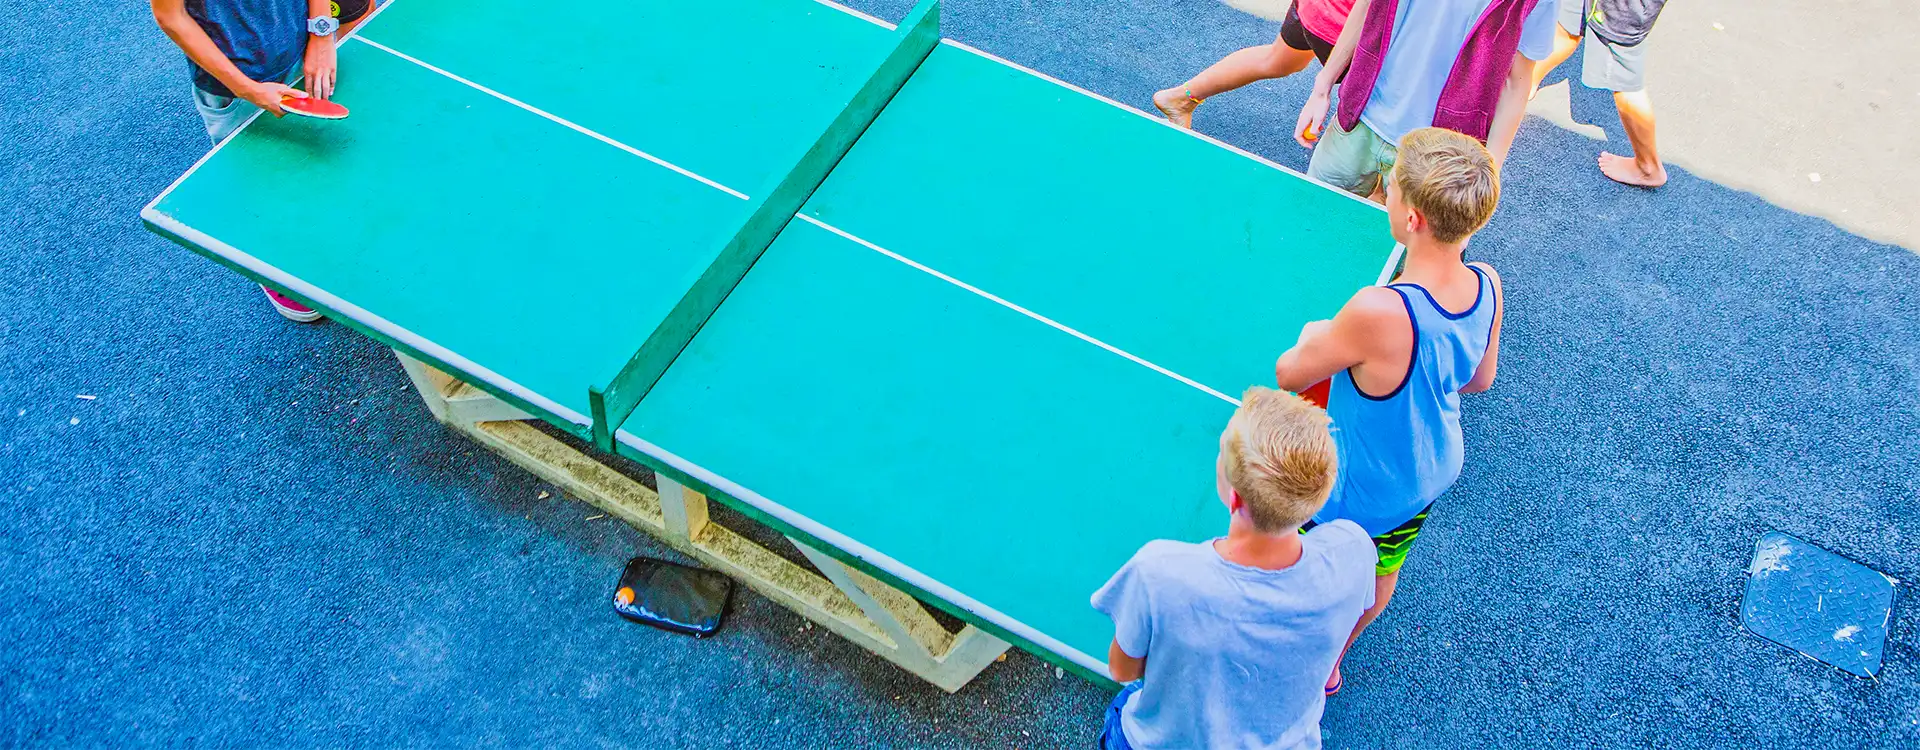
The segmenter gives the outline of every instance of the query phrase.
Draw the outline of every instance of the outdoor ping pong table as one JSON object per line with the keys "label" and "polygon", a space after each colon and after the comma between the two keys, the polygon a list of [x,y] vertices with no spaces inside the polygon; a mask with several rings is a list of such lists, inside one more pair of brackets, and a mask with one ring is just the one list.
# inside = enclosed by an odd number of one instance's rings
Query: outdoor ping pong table
{"label": "outdoor ping pong table", "polygon": [[[210,153],[141,213],[151,229],[396,348],[439,419],[949,691],[957,689],[1014,642],[1063,667],[1103,680],[1110,624],[1087,604],[1091,592],[1149,538],[1208,539],[1226,527],[1211,484],[1217,436],[1245,386],[1272,382],[1272,364],[1307,320],[1329,317],[1356,288],[1382,279],[1397,255],[1377,208],[1258,158],[938,35],[934,2],[920,5],[898,26],[815,0],[717,0],[701,3],[566,1],[543,5],[534,18],[504,0],[392,0],[340,47],[345,121],[256,118]],[[796,541],[812,571],[707,520],[707,494]],[[655,469],[659,495],[599,464],[585,443]],[[941,607],[968,624],[949,633],[913,599]],[[573,437],[561,442],[519,420],[539,419]],[[324,201],[341,219],[314,228],[314,206]]]}

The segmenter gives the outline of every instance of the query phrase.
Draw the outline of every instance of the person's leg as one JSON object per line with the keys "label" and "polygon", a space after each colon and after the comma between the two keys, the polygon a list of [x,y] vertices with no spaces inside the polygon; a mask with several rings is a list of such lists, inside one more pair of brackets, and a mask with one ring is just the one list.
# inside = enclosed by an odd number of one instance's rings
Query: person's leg
{"label": "person's leg", "polygon": [[1203,99],[1262,80],[1286,77],[1305,69],[1315,58],[1311,50],[1295,49],[1277,40],[1271,44],[1246,48],[1235,52],[1200,73],[1182,86],[1197,98]]}
{"label": "person's leg", "polygon": [[1657,151],[1653,107],[1646,91],[1642,89],[1634,92],[1616,92],[1613,98],[1632,148],[1631,157],[1602,152],[1598,159],[1599,168],[1608,177],[1620,183],[1650,188],[1662,185],[1669,179]]}
{"label": "person's leg", "polygon": [[1339,690],[1344,685],[1340,665],[1349,649],[1358,637],[1381,613],[1390,601],[1397,586],[1398,570],[1392,573],[1376,576],[1376,600],[1374,605],[1363,612],[1336,661],[1325,687],[1325,691],[1330,695]]}
{"label": "person's leg", "polygon": [[1651,188],[1663,185],[1669,178],[1658,155],[1654,111],[1645,89],[1644,63],[1645,45],[1618,46],[1590,34],[1589,50],[1583,72],[1583,81],[1588,87],[1612,90],[1615,104],[1632,150],[1631,155],[1619,155],[1602,151],[1597,160],[1598,168],[1610,179],[1628,185]]}
{"label": "person's leg", "polygon": [[1379,557],[1376,567],[1376,588],[1374,605],[1362,613],[1335,664],[1326,684],[1326,690],[1329,695],[1338,690],[1343,684],[1340,663],[1359,635],[1384,611],[1396,590],[1399,572],[1430,511],[1431,505],[1411,519],[1384,534],[1373,537]]}
{"label": "person's leg", "polygon": [[1379,138],[1376,133],[1373,143],[1373,155],[1376,177],[1372,191],[1365,197],[1374,202],[1384,206],[1386,198],[1384,188],[1385,179],[1391,174],[1397,161],[1397,143],[1391,143]]}
{"label": "person's leg", "polygon": [[1155,92],[1153,104],[1175,125],[1190,128],[1193,110],[1204,100],[1212,96],[1239,88],[1257,81],[1285,77],[1303,70],[1315,57],[1308,43],[1304,27],[1299,25],[1297,14],[1290,12],[1280,34],[1271,44],[1245,48],[1230,54],[1181,85]]}
{"label": "person's leg", "polygon": [[1373,188],[1366,198],[1371,201],[1384,206],[1386,198],[1384,187],[1385,180],[1391,173],[1394,165],[1397,161],[1397,146],[1389,150],[1382,152],[1377,159],[1376,177]]}
{"label": "person's leg", "polygon": [[1559,0],[1559,13],[1554,46],[1547,59],[1537,63],[1534,67],[1530,100],[1537,92],[1544,78],[1572,55],[1579,45],[1584,29],[1585,0]]}
{"label": "person's leg", "polygon": [[1553,49],[1548,58],[1535,65],[1529,99],[1536,95],[1544,79],[1559,65],[1569,58],[1579,46],[1580,37],[1569,33],[1563,28],[1556,28],[1556,35]]}
{"label": "person's leg", "polygon": [[[213,144],[217,146],[260,110],[256,105],[236,97],[216,95],[200,89],[196,86],[193,91],[195,107],[202,118],[204,127]],[[276,312],[289,319],[298,322],[314,322],[323,318],[322,314],[262,284],[261,289],[269,299]]]}

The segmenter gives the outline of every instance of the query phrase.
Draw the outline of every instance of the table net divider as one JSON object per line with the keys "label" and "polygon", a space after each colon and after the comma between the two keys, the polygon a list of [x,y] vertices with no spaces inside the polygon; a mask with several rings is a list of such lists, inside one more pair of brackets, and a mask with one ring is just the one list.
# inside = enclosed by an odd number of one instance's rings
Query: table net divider
{"label": "table net divider", "polygon": [[614,434],[710,317],[892,99],[940,41],[938,0],[921,0],[896,29],[896,43],[829,124],[781,177],[753,200],[746,217],[709,264],[627,363],[603,385],[589,388],[593,443],[602,450],[615,451]]}

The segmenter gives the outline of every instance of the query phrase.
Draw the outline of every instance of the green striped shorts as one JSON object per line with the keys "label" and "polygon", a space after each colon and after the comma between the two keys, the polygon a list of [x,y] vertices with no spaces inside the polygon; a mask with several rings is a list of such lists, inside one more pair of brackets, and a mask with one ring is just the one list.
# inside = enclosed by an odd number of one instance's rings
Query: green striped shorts
{"label": "green striped shorts", "polygon": [[[1400,570],[1431,509],[1431,503],[1411,519],[1383,534],[1372,537],[1378,556],[1376,567],[1376,576],[1383,576],[1393,574]],[[1318,524],[1310,520],[1299,529],[1303,534]]]}

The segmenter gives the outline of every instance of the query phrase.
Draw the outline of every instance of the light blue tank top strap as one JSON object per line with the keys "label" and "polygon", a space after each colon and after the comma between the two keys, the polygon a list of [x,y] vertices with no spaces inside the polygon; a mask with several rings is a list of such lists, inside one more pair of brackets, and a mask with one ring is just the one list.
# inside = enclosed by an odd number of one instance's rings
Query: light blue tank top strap
{"label": "light blue tank top strap", "polygon": [[1402,299],[1414,332],[1413,351],[1407,374],[1395,390],[1376,396],[1359,391],[1347,370],[1337,373],[1330,384],[1328,412],[1332,420],[1339,465],[1335,491],[1315,521],[1323,523],[1342,518],[1354,520],[1371,535],[1381,535],[1417,515],[1457,479],[1464,461],[1463,442],[1459,419],[1459,390],[1471,380],[1490,344],[1492,324],[1498,304],[1490,275],[1470,265],[1480,284],[1474,303],[1457,313],[1442,307],[1425,288],[1408,282],[1389,285]]}

